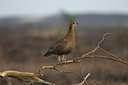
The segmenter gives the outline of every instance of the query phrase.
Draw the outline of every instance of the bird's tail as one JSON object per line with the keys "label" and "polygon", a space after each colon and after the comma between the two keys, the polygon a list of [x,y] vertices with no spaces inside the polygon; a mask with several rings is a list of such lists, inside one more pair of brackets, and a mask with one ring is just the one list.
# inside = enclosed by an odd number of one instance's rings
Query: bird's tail
{"label": "bird's tail", "polygon": [[51,54],[47,52],[43,57],[48,57],[50,54],[51,56]]}
{"label": "bird's tail", "polygon": [[53,54],[53,50],[49,49],[48,52],[42,57],[48,57],[48,56]]}
{"label": "bird's tail", "polygon": [[48,56],[47,52],[44,56],[43,54],[43,57],[48,57]]}

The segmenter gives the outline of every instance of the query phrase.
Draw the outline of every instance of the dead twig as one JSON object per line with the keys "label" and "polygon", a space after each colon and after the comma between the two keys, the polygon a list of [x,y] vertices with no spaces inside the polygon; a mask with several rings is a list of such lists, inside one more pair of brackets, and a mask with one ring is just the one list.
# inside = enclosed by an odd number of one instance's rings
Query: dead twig
{"label": "dead twig", "polygon": [[38,76],[43,76],[43,74],[35,73],[26,72],[12,71],[3,71],[5,72],[0,72],[0,77],[4,78],[5,77],[11,77],[25,82],[32,82],[32,80],[28,80],[20,77],[26,77],[31,78],[35,80],[33,84],[32,83],[29,85],[40,85],[35,83],[39,82],[43,84],[39,84],[42,85],[54,85],[52,83],[45,81],[39,78]]}
{"label": "dead twig", "polygon": [[[86,79],[90,76],[90,73],[88,73],[85,77],[81,83],[77,84],[72,84],[75,85],[84,85],[86,83]],[[88,84],[87,83],[87,85],[88,85]]]}

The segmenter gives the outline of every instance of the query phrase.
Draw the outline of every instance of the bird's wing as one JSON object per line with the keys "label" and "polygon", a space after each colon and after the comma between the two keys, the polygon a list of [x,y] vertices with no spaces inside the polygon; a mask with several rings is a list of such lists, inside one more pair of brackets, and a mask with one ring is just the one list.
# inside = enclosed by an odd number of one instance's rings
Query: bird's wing
{"label": "bird's wing", "polygon": [[48,55],[55,54],[60,55],[67,54],[71,52],[73,47],[74,47],[72,43],[69,41],[65,39],[62,39],[58,41],[54,44],[53,44],[45,55],[46,56],[50,56]]}
{"label": "bird's wing", "polygon": [[68,52],[70,50],[72,50],[72,46],[73,48],[72,43],[65,39],[62,39],[60,40],[53,45],[50,49],[52,50],[50,51],[54,51],[54,53],[58,54],[62,54]]}

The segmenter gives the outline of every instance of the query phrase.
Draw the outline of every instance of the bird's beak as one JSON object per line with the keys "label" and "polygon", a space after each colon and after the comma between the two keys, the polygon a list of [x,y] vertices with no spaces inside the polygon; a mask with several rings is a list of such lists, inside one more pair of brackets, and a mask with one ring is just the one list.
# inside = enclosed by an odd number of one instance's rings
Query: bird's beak
{"label": "bird's beak", "polygon": [[77,21],[76,24],[77,25],[78,25]]}

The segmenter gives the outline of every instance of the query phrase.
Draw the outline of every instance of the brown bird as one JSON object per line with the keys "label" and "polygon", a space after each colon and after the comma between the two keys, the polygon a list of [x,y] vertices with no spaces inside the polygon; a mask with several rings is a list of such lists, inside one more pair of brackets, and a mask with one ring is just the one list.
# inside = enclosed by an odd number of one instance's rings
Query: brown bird
{"label": "brown bird", "polygon": [[72,21],[74,22],[71,22],[70,26],[69,24],[69,31],[67,35],[63,38],[59,40],[54,44],[52,45],[48,51],[44,56],[44,57],[48,57],[48,56],[53,54],[58,55],[59,55],[58,60],[58,62],[66,62],[66,58],[65,60],[64,56],[70,53],[75,46],[75,36],[74,27],[79,23]]}

